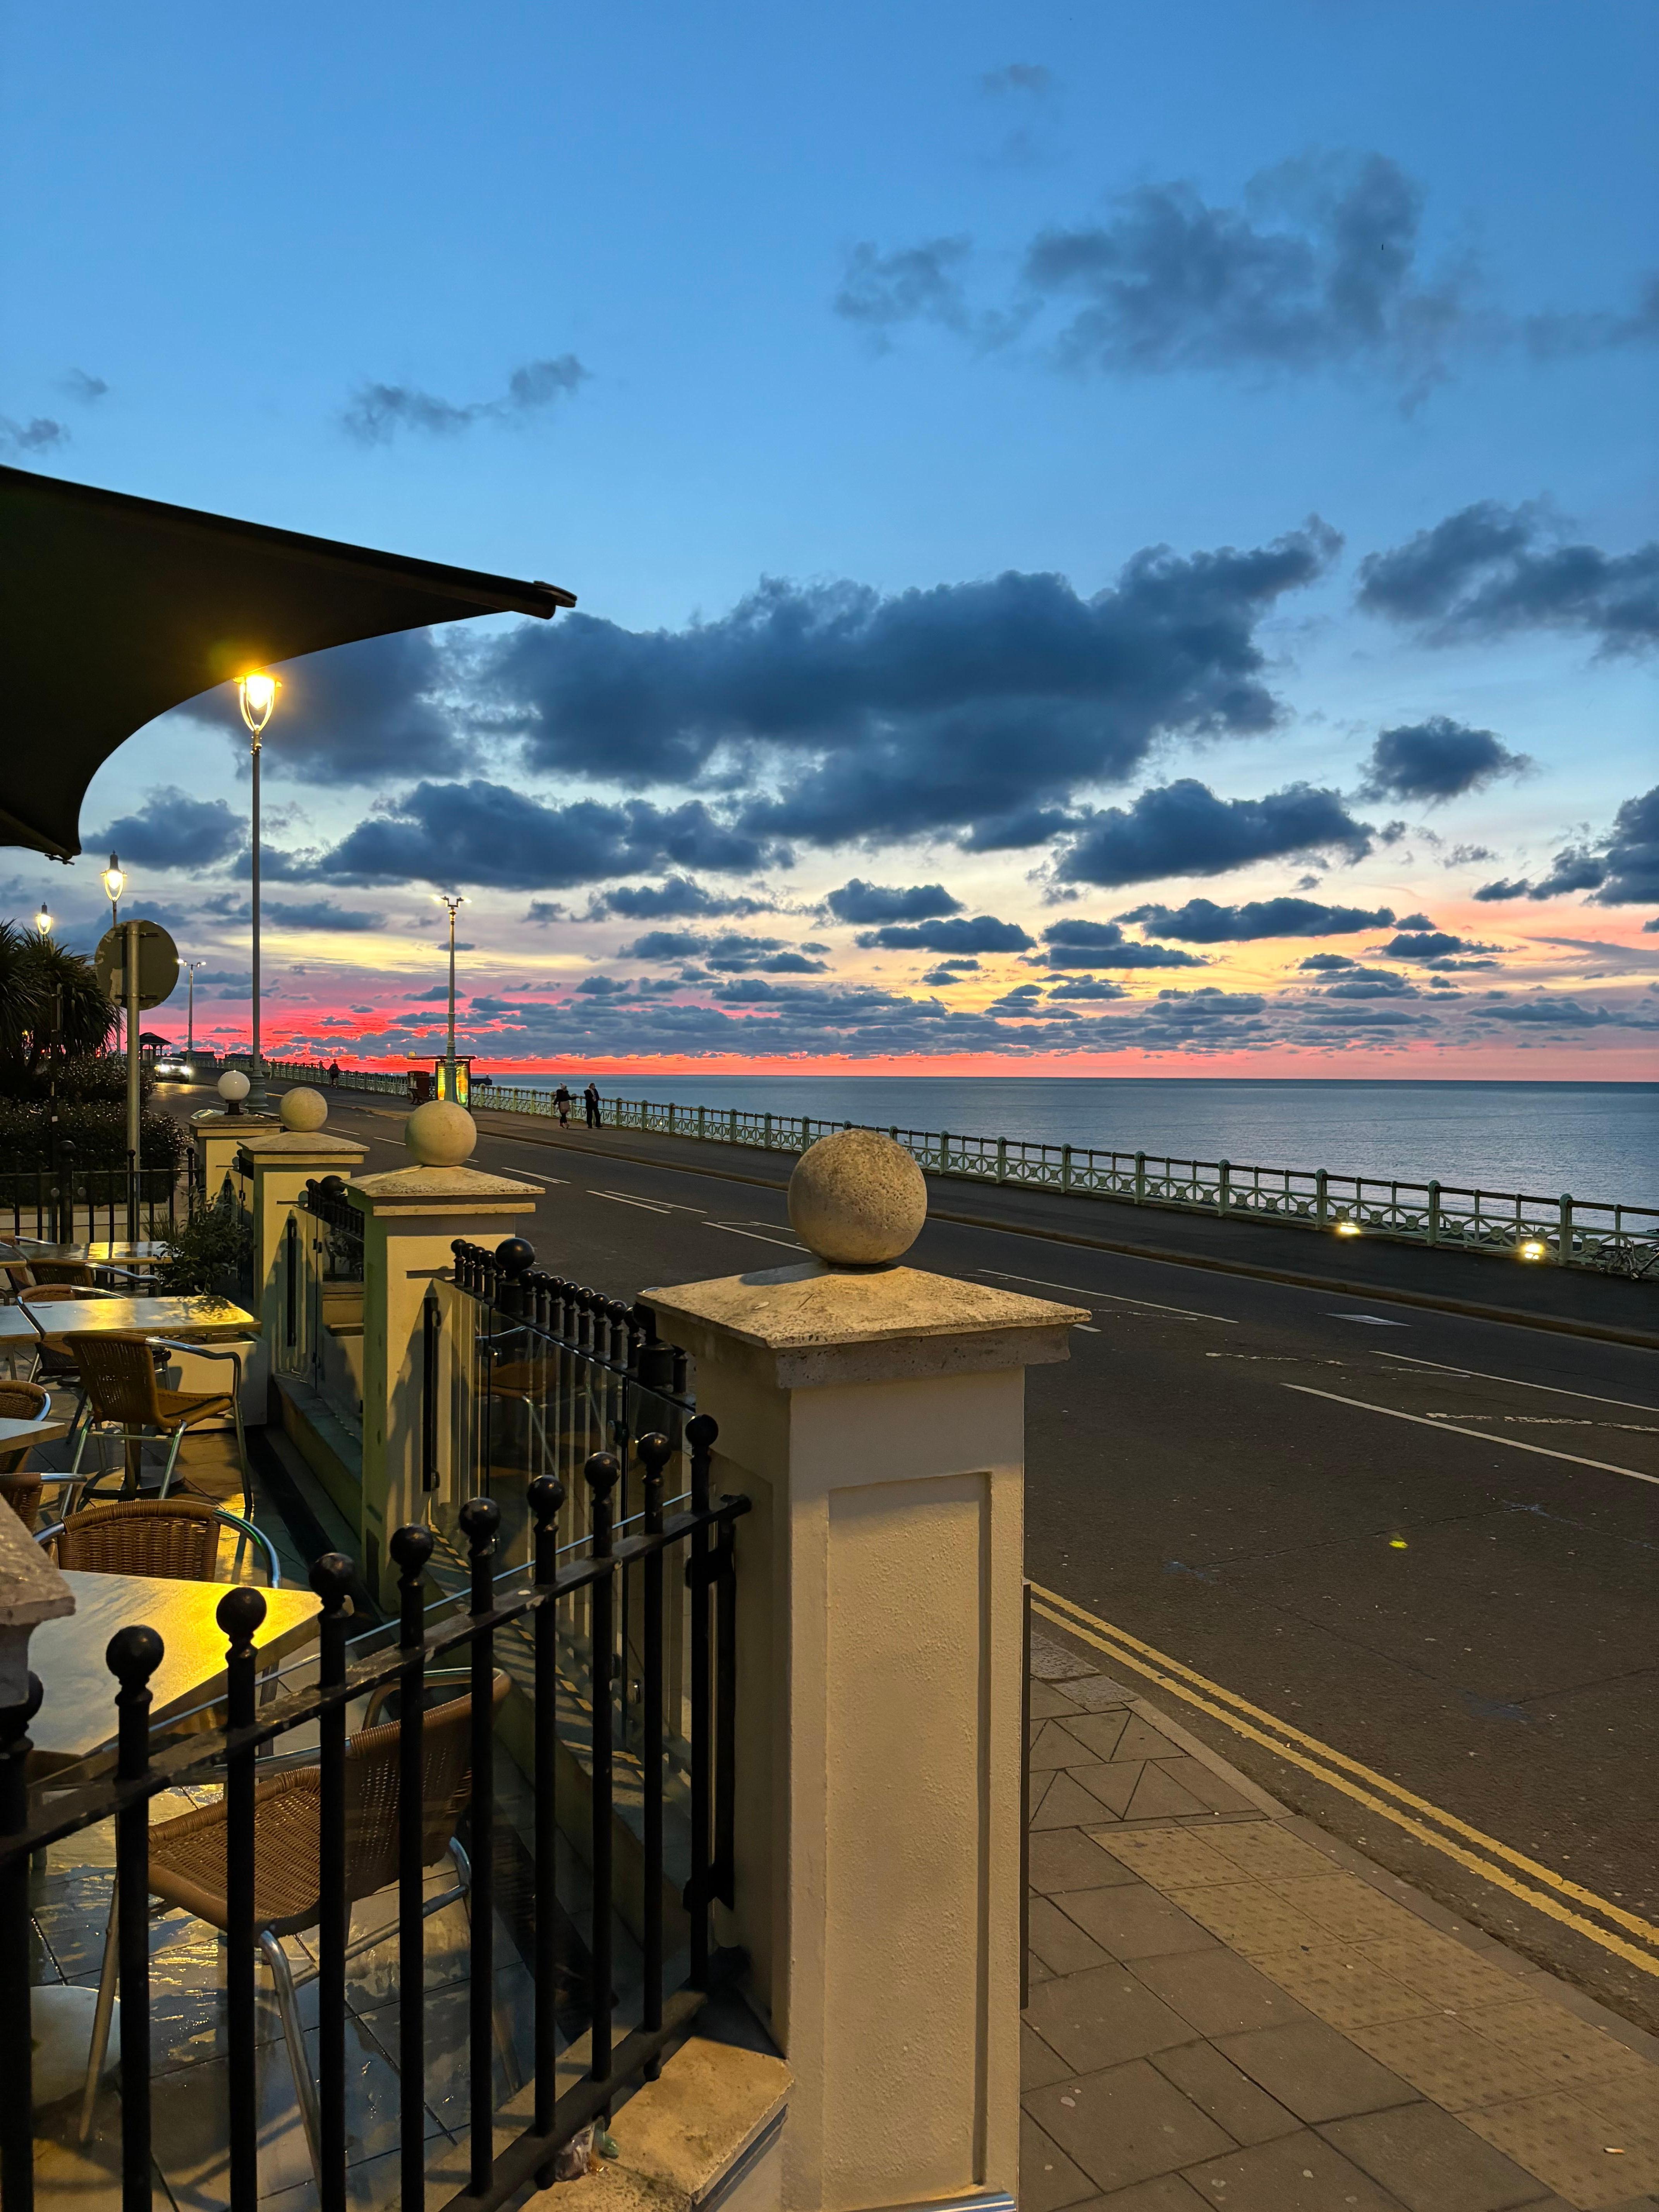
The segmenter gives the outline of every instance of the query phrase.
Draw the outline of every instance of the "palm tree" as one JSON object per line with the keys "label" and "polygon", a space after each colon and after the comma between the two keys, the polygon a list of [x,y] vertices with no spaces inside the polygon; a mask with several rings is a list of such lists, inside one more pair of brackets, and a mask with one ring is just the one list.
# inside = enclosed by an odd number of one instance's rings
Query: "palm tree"
{"label": "palm tree", "polygon": [[[95,1054],[106,1048],[117,1024],[116,1010],[98,979],[94,963],[64,948],[45,933],[35,933],[26,941],[25,964],[36,986],[39,1013],[31,1033],[29,1066],[37,1072],[52,1051],[68,1058]],[[56,1000],[58,1026],[55,1035],[51,1024]]]}
{"label": "palm tree", "polygon": [[40,975],[30,957],[31,950],[26,932],[14,923],[0,920],[0,1060],[17,1067],[25,1062],[40,1013]]}

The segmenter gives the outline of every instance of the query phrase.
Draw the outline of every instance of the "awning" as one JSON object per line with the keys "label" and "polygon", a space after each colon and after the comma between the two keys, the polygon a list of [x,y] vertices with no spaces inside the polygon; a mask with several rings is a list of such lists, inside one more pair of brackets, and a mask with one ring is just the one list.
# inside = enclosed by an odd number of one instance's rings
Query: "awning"
{"label": "awning", "polygon": [[0,467],[0,845],[25,846],[67,860],[80,851],[79,811],[86,789],[102,763],[131,734],[168,709],[240,674],[346,642],[491,613],[514,612],[544,619],[577,603],[569,591],[385,553]]}

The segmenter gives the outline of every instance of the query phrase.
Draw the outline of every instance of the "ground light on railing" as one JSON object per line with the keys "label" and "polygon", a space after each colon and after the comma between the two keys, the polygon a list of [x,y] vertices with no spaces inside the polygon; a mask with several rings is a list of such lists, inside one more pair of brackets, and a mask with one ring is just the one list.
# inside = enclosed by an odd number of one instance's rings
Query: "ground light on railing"
{"label": "ground light on railing", "polygon": [[1522,1261],[1536,1262],[1543,1261],[1547,1255],[1547,1246],[1541,1240],[1528,1240],[1518,1246],[1518,1256]]}
{"label": "ground light on railing", "polygon": [[1338,1221],[1334,1225],[1334,1233],[1340,1237],[1358,1237],[1363,1233],[1360,1224],[1351,1220]]}

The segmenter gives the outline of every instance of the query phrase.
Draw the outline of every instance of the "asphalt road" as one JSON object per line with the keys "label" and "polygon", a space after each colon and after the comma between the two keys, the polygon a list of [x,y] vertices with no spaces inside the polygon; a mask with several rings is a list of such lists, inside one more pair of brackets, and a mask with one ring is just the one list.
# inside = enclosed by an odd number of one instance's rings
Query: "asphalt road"
{"label": "asphalt road", "polygon": [[[933,1218],[910,1263],[1061,1297],[1091,1310],[1066,1364],[1030,1373],[1026,1565],[1032,1581],[1223,1692],[1165,1707],[1272,1792],[1650,2027],[1659,2027],[1659,1945],[1638,1931],[1659,1917],[1654,1834],[1659,1789],[1659,1356],[1650,1350],[1310,1287]],[[623,1158],[629,1136],[497,1126],[483,1133],[473,1164],[542,1184],[530,1238],[548,1270],[627,1298],[646,1287],[781,1264],[799,1249],[787,1223],[784,1160],[763,1163],[776,1183],[732,1180],[718,1147],[661,1143],[662,1161]],[[368,1142],[368,1173],[403,1162],[401,1108],[338,1096],[329,1126]],[[1415,1794],[1439,1817],[1401,1823],[1358,1768]],[[1161,1698],[1145,1653],[1136,1689]],[[1274,1718],[1272,1729],[1250,1721],[1239,1699]]]}

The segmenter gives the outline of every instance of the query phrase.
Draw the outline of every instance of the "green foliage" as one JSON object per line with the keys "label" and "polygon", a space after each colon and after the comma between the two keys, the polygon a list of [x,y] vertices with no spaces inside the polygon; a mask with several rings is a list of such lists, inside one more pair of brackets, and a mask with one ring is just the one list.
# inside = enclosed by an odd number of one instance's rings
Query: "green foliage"
{"label": "green foliage", "polygon": [[[112,1099],[58,1100],[58,1139],[74,1143],[73,1163],[77,1169],[125,1168],[127,1156],[125,1091]],[[48,1106],[43,1100],[0,1097],[0,1172],[51,1165],[51,1137]],[[140,1121],[140,1164],[147,1169],[179,1168],[187,1143],[185,1132],[172,1116],[145,1109]]]}
{"label": "green foliage", "polygon": [[48,1066],[103,1053],[117,1025],[117,1012],[99,983],[93,963],[65,950],[49,936],[12,922],[0,921],[0,1084],[11,1095],[26,1095],[39,1080],[42,1088]]}
{"label": "green foliage", "polygon": [[161,1262],[165,1290],[168,1295],[213,1294],[234,1296],[243,1277],[251,1271],[253,1249],[252,1222],[229,1190],[224,1188],[216,1199],[198,1203],[170,1237],[161,1241]]}

